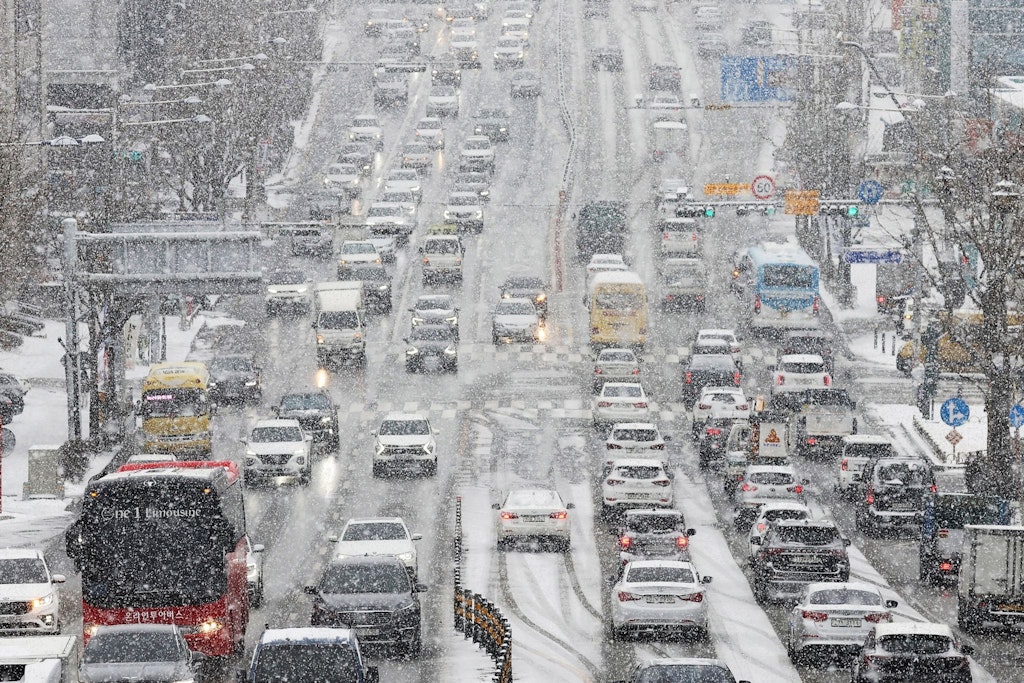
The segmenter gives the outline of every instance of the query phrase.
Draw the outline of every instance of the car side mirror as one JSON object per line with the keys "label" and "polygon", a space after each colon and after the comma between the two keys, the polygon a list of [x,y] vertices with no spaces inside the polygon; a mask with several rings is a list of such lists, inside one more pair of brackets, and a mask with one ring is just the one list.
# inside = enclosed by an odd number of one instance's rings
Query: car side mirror
{"label": "car side mirror", "polygon": [[801,482],[804,486],[810,485],[811,481],[808,479],[802,479]]}
{"label": "car side mirror", "polygon": [[423,536],[421,533],[415,533],[411,534],[411,540],[413,541],[417,541],[422,540]]}
{"label": "car side mirror", "polygon": [[378,668],[374,666],[366,667],[365,675],[365,679],[366,683],[379,683],[379,673]]}
{"label": "car side mirror", "polygon": [[848,538],[844,538],[843,541],[844,546],[848,546],[847,547],[851,545],[851,539]]}
{"label": "car side mirror", "polygon": [[252,552],[257,553],[259,553],[264,552],[265,548],[266,547],[262,544],[254,544],[251,548]]}
{"label": "car side mirror", "polygon": [[305,586],[303,590],[304,594],[311,595],[317,595],[318,591],[316,586]]}
{"label": "car side mirror", "polygon": [[214,403],[210,403],[209,410],[209,414],[212,416],[216,415],[218,411],[218,404]]}
{"label": "car side mirror", "polygon": [[415,310],[414,308],[410,308],[406,310],[408,310],[408,312],[414,312]]}
{"label": "car side mirror", "polygon": [[135,402],[135,413],[137,416],[141,416],[143,412],[142,409],[142,404],[141,400]]}
{"label": "car side mirror", "polygon": [[710,584],[712,581],[713,577],[709,576],[705,576],[701,578],[701,583],[707,585],[705,584]]}
{"label": "car side mirror", "polygon": [[686,529],[686,535],[688,536],[692,536],[696,535],[696,529],[694,528],[690,528]]}
{"label": "car side mirror", "polygon": [[332,534],[327,537],[328,542],[336,543],[340,540],[339,536],[335,534]]}
{"label": "car side mirror", "polygon": [[244,445],[247,445],[249,442],[248,438],[243,437],[238,439],[239,442]]}
{"label": "car side mirror", "polygon": [[416,583],[414,587],[415,592],[422,593],[420,592],[425,592],[429,590],[429,585],[421,583]]}
{"label": "car side mirror", "polygon": [[499,510],[501,509],[501,505],[497,503],[495,503],[491,505],[491,509],[495,510]]}
{"label": "car side mirror", "polygon": [[672,441],[672,439],[671,435],[663,435],[662,438],[663,441],[667,442]]}
{"label": "car side mirror", "polygon": [[886,600],[885,603],[886,608],[891,609],[897,608],[899,604],[898,601],[894,600]]}
{"label": "car side mirror", "polygon": [[51,574],[51,583],[66,583],[66,576],[62,574]]}

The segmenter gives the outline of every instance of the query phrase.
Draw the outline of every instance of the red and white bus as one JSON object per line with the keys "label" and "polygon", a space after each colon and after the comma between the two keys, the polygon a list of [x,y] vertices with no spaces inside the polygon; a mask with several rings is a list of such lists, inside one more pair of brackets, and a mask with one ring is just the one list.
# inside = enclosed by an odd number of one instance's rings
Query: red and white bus
{"label": "red and white bus", "polygon": [[209,656],[226,656],[242,650],[249,613],[247,589],[245,520],[241,478],[235,463],[216,461],[193,461],[189,462],[132,463],[90,483],[84,495],[81,516],[66,532],[67,552],[81,574],[83,604],[83,630],[86,640],[99,625],[138,623],[174,623],[181,628],[190,647]]}

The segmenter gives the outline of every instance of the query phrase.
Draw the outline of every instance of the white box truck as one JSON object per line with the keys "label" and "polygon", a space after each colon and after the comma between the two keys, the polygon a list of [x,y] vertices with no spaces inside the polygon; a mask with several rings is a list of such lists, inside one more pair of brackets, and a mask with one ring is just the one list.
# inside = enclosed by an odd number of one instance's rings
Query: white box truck
{"label": "white box truck", "polygon": [[995,622],[1009,626],[1024,623],[1024,526],[996,525],[965,525],[958,584],[958,625],[965,631],[975,631],[987,622]]}
{"label": "white box truck", "polygon": [[2,680],[26,683],[79,683],[78,673],[80,662],[79,637],[68,635],[37,636],[0,637],[0,670],[3,674]]}
{"label": "white box truck", "polygon": [[317,361],[323,367],[333,361],[343,361],[351,359],[361,363],[365,362],[365,314],[362,301],[362,284],[357,281],[345,282],[326,282],[317,284],[314,293],[314,320],[312,324],[316,334]]}

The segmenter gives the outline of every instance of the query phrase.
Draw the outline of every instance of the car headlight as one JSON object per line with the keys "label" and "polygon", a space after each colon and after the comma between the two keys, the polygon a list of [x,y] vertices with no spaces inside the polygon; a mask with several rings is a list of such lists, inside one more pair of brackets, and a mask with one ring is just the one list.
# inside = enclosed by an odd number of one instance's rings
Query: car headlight
{"label": "car headlight", "polygon": [[[500,127],[499,130],[499,132],[507,132],[507,128],[505,127]],[[521,53],[520,56],[521,57],[522,57]]]}
{"label": "car headlight", "polygon": [[453,346],[449,346],[444,349],[444,353],[447,355],[451,355],[452,356],[457,354],[457,348]]}
{"label": "car headlight", "polygon": [[457,316],[453,316],[451,317],[445,318],[445,322],[449,324],[454,325],[458,324],[458,318]]}
{"label": "car headlight", "polygon": [[474,213],[474,217],[478,219],[482,219],[483,213],[482,215],[482,210],[479,210]]}
{"label": "car headlight", "polygon": [[428,443],[423,445],[424,452],[428,455],[430,455],[434,452],[435,445],[431,443]]}
{"label": "car headlight", "polygon": [[300,448],[293,451],[293,455],[296,456],[302,456],[305,454],[305,450],[301,448]]}
{"label": "car headlight", "polygon": [[416,326],[424,323],[426,321],[422,318],[413,316],[411,320],[411,325]]}
{"label": "car headlight", "polygon": [[34,599],[30,601],[30,609],[33,611],[48,606],[54,602],[54,595],[52,592],[44,596]]}
{"label": "car headlight", "polygon": [[480,196],[485,197],[489,196],[489,190],[485,189],[486,190],[482,190],[479,192]]}
{"label": "car headlight", "polygon": [[250,380],[245,382],[245,386],[248,387],[253,387],[257,385],[257,381],[255,380]]}
{"label": "car headlight", "polygon": [[320,421],[322,425],[323,424],[330,424],[332,421],[330,417],[322,417]]}
{"label": "car headlight", "polygon": [[386,451],[386,447],[380,443],[376,443],[375,446],[375,452],[377,456],[381,455]]}
{"label": "car headlight", "polygon": [[211,382],[207,385],[210,389],[214,389],[218,386],[217,382]]}
{"label": "car headlight", "polygon": [[356,133],[354,132],[350,132],[350,136],[349,134],[350,141],[355,141],[356,137]]}
{"label": "car headlight", "polygon": [[247,449],[245,453],[246,457],[249,457],[254,458],[258,455],[253,450]]}
{"label": "car headlight", "polygon": [[538,302],[542,302],[546,300],[546,295],[545,293],[541,293],[536,296],[536,301]]}
{"label": "car headlight", "polygon": [[378,287],[378,291],[387,291],[389,288],[389,286],[387,285],[379,285]]}
{"label": "car headlight", "polygon": [[304,294],[308,292],[308,287],[304,285],[303,285],[296,288],[295,292],[300,294]]}
{"label": "car headlight", "polygon": [[316,338],[318,344],[323,344],[325,343],[325,339],[323,335],[322,334],[318,334]]}
{"label": "car headlight", "polygon": [[411,347],[407,349],[406,354],[410,356],[416,355],[419,353],[418,349],[414,347]]}
{"label": "car headlight", "polygon": [[443,216],[446,220],[450,219],[451,214],[450,210],[447,209],[443,211]]}
{"label": "car headlight", "polygon": [[397,554],[398,559],[404,562],[411,562],[414,558],[414,552],[408,552]]}

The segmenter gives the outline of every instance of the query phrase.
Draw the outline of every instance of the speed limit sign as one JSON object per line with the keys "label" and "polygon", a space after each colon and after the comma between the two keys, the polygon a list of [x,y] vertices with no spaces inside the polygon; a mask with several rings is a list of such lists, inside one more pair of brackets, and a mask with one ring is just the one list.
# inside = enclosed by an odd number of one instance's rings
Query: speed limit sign
{"label": "speed limit sign", "polygon": [[755,177],[751,184],[751,191],[755,198],[764,200],[769,199],[775,194],[776,188],[775,181],[771,176],[765,175],[760,175]]}

